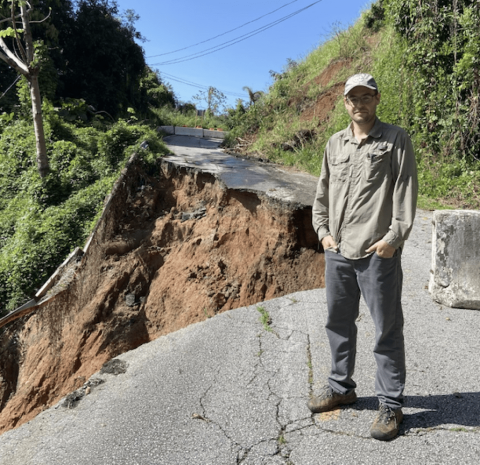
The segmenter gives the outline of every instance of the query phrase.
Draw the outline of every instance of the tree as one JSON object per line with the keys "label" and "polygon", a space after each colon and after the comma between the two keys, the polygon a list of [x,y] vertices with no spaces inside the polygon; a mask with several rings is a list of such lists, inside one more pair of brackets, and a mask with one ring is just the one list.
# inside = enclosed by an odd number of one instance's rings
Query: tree
{"label": "tree", "polygon": [[126,12],[126,16],[121,16],[117,3],[112,0],[79,0],[75,5],[71,30],[59,38],[63,53],[63,59],[66,64],[66,68],[62,77],[62,97],[81,98],[98,110],[106,111],[114,117],[126,115],[129,107],[138,107],[140,82],[145,74],[145,60],[142,47],[134,41],[143,38],[135,29],[134,22],[138,17],[130,10]]}
{"label": "tree", "polygon": [[250,87],[246,86],[245,85],[242,89],[248,93],[251,105],[254,105],[256,101],[258,101],[264,94],[264,92],[262,91],[256,91],[254,92]]}
{"label": "tree", "polygon": [[[10,10],[11,16],[0,20],[1,23],[10,23],[10,26],[0,31],[0,58],[16,71],[27,79],[29,85],[30,95],[32,103],[32,111],[36,143],[36,150],[37,154],[36,159],[38,172],[42,178],[47,175],[49,168],[43,124],[41,97],[38,76],[39,76],[40,68],[37,54],[34,46],[30,22],[30,17],[32,9],[26,0],[7,0],[11,5]],[[13,40],[12,53],[4,39],[10,36]],[[16,27],[21,22],[23,29]]]}
{"label": "tree", "polygon": [[225,95],[220,91],[214,87],[210,86],[207,91],[201,91],[196,95],[192,98],[200,102],[205,102],[207,105],[207,112],[214,115],[220,110],[220,107],[223,111],[225,107],[225,103],[227,99]]}

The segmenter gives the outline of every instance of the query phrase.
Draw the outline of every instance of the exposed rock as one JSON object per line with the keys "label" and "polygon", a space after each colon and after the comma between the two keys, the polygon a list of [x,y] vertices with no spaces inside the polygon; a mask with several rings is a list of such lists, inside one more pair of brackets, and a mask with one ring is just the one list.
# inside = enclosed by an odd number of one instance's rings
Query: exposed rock
{"label": "exposed rock", "polygon": [[101,374],[110,374],[117,375],[126,373],[128,366],[126,362],[119,359],[114,359],[105,363],[100,371]]}

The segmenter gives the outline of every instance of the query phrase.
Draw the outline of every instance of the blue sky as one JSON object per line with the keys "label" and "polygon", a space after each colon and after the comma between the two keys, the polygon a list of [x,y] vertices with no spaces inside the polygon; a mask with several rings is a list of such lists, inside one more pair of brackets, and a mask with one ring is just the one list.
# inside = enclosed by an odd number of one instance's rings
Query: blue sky
{"label": "blue sky", "polygon": [[[282,72],[288,58],[299,61],[326,39],[336,24],[346,27],[354,22],[371,3],[367,0],[322,0],[309,8],[264,31],[222,50],[197,58],[174,64],[165,64],[165,62],[180,59],[233,40],[295,13],[311,4],[317,0],[251,0],[233,1],[205,0],[199,1],[187,0],[165,1],[143,0],[117,0],[120,10],[133,9],[140,17],[136,24],[137,30],[148,40],[141,44],[145,51],[148,64],[162,73],[162,78],[171,84],[179,100],[187,102],[201,89],[177,81],[180,80],[206,87],[213,86],[227,93],[228,103],[233,107],[238,96],[246,96],[242,88],[247,85],[255,91],[260,90],[267,91],[272,82],[269,71]],[[208,42],[174,53],[168,53],[204,41],[238,27],[250,21],[254,22]],[[259,21],[253,21],[264,15]]]}

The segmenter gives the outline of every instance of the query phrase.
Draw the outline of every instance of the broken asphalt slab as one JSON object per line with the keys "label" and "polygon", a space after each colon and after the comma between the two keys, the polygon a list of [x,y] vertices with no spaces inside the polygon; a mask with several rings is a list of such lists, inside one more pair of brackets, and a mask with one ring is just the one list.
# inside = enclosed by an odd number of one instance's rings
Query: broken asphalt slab
{"label": "broken asphalt slab", "polygon": [[164,139],[173,153],[163,159],[178,165],[196,169],[213,174],[222,180],[231,189],[261,192],[268,196],[283,202],[288,202],[311,206],[313,202],[318,178],[308,174],[292,170],[288,171],[278,165],[238,156],[228,155],[219,148],[220,140],[204,139],[185,136],[169,136]]}
{"label": "broken asphalt slab", "polygon": [[399,436],[386,444],[370,438],[369,431],[377,406],[374,390],[375,363],[373,358],[374,328],[366,306],[362,303],[358,320],[358,343],[356,373],[358,401],[353,405],[320,415],[311,415],[306,406],[309,395],[320,390],[330,369],[330,355],[324,327],[326,315],[325,289],[304,291],[247,307],[229,311],[158,339],[120,356],[91,378],[74,402],[63,400],[28,423],[0,436],[0,463],[12,465],[73,465],[88,463],[93,465],[208,464],[273,464],[293,465],[321,464],[448,463],[477,464],[480,460],[480,340],[478,336],[480,311],[447,308],[433,302],[427,290],[431,256],[431,212],[418,211],[414,228],[403,253],[405,334],[407,353],[407,378],[405,416]]}

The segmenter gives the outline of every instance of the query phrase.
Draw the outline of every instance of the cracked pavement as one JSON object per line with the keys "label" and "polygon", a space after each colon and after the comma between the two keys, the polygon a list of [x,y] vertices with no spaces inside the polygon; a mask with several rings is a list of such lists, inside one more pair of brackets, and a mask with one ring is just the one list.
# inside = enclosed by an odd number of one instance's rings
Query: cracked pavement
{"label": "cracked pavement", "polygon": [[[364,303],[358,320],[359,334],[356,374],[358,401],[351,406],[312,416],[305,405],[310,392],[318,392],[329,372],[330,356],[324,328],[326,313],[325,291],[321,289],[296,293],[249,307],[232,310],[153,341],[116,358],[126,363],[127,372],[118,374],[98,373],[91,378],[92,390],[72,409],[63,408],[62,401],[30,422],[0,436],[0,461],[11,465],[58,464],[195,464],[294,465],[346,463],[384,464],[387,456],[390,463],[478,463],[480,459],[480,394],[478,390],[480,374],[478,327],[480,312],[442,307],[432,301],[426,289],[430,260],[430,213],[419,211],[414,231],[403,255],[405,279],[404,304],[408,375],[406,393],[405,418],[399,437],[384,444],[369,438],[369,428],[378,405],[373,391],[375,367],[372,351],[374,328]],[[269,330],[262,324],[257,306],[262,306],[271,318]]]}
{"label": "cracked pavement", "polygon": [[[247,307],[229,311],[153,341],[118,357],[126,368],[126,373],[113,374],[97,372],[89,382],[89,392],[72,408],[63,408],[64,399],[26,424],[0,436],[0,463],[12,465],[148,465],[152,464],[271,465],[420,463],[425,464],[459,463],[476,464],[480,462],[480,341],[478,333],[480,315],[478,311],[448,308],[433,302],[427,290],[431,256],[431,213],[419,210],[413,231],[403,253],[405,334],[407,354],[407,376],[405,414],[399,437],[389,442],[380,442],[370,438],[369,429],[378,408],[374,392],[375,361],[373,357],[374,329],[368,310],[362,301],[358,323],[358,341],[356,375],[358,400],[356,404],[313,416],[305,406],[310,394],[319,391],[324,384],[330,368],[330,353],[325,332],[326,306],[324,289],[300,292]],[[270,324],[264,327],[258,307],[262,307],[270,317]]]}

